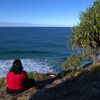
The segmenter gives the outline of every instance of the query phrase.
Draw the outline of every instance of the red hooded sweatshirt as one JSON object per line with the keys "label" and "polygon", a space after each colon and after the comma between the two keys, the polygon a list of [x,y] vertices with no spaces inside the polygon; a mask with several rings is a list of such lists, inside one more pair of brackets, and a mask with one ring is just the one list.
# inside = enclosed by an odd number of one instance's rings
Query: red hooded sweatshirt
{"label": "red hooded sweatshirt", "polygon": [[22,71],[21,74],[14,74],[14,72],[10,72],[10,69],[7,74],[6,81],[8,85],[7,87],[10,89],[16,89],[14,90],[19,89],[20,89],[24,87],[28,81],[28,76],[26,72],[27,71]]}

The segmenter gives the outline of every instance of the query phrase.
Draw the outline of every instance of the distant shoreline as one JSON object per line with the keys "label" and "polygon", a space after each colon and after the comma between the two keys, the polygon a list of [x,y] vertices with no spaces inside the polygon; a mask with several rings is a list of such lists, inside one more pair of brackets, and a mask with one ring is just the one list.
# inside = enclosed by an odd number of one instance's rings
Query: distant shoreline
{"label": "distant shoreline", "polygon": [[74,27],[70,27],[58,26],[0,26],[0,28],[72,28]]}

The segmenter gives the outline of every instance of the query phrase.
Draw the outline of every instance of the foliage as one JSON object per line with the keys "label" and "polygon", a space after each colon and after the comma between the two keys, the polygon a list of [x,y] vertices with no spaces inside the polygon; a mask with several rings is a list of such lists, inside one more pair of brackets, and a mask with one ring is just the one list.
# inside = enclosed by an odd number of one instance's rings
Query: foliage
{"label": "foliage", "polygon": [[28,76],[30,79],[34,79],[35,81],[39,81],[44,80],[49,78],[50,77],[46,74],[41,74],[32,72],[28,74]]}
{"label": "foliage", "polygon": [[91,49],[88,50],[83,52],[82,57],[83,58],[87,59],[91,58],[96,59],[97,57],[97,50]]}
{"label": "foliage", "polygon": [[85,9],[87,10],[83,12],[81,12],[79,19],[80,19],[80,23],[76,26],[74,27],[71,34],[70,35],[68,45],[71,45],[72,43],[74,49],[75,48],[89,48],[87,47],[96,48],[100,48],[100,0],[99,1],[95,1],[93,6]]}
{"label": "foliage", "polygon": [[93,67],[91,69],[95,72],[100,72],[100,63],[98,63]]}
{"label": "foliage", "polygon": [[87,72],[91,72],[95,73],[98,72],[96,73],[100,72],[100,63],[95,64],[94,66],[94,64],[87,66],[89,67],[83,68],[82,67],[74,70],[68,73],[67,72],[65,78],[70,77],[74,77],[82,75],[86,73]]}
{"label": "foliage", "polygon": [[6,82],[6,78],[0,78],[0,86],[2,87],[7,86]]}
{"label": "foliage", "polygon": [[70,76],[75,77],[81,74],[84,74],[84,69],[82,68],[78,68],[74,70],[69,73],[68,74],[67,72],[65,77],[69,77]]}
{"label": "foliage", "polygon": [[75,54],[71,54],[73,55],[69,55],[71,56],[66,60],[62,66],[65,70],[76,68],[77,66],[81,66],[81,61],[79,56]]}

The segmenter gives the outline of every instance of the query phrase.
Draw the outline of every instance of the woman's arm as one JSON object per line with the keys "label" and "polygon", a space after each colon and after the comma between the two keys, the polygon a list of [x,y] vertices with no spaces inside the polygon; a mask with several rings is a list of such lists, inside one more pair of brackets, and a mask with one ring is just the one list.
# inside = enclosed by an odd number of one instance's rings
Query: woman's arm
{"label": "woman's arm", "polygon": [[9,83],[9,79],[8,74],[7,72],[6,79],[6,83],[8,84]]}
{"label": "woman's arm", "polygon": [[25,82],[28,82],[29,79],[26,71],[24,71],[25,78]]}

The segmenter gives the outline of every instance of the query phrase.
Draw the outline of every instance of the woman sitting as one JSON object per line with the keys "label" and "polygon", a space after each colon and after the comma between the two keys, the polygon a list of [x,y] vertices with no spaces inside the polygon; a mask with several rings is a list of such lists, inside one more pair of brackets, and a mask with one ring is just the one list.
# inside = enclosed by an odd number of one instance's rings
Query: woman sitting
{"label": "woman sitting", "polygon": [[28,77],[27,73],[25,72],[27,71],[23,71],[23,69],[21,61],[18,59],[16,59],[13,63],[13,64],[12,68],[8,71],[6,78],[7,86],[7,93],[11,94],[14,93],[19,93],[24,91],[30,87],[33,86],[34,82],[34,80],[33,79],[29,80]]}

